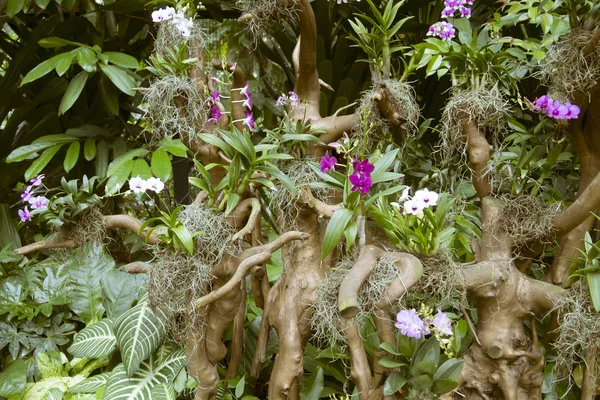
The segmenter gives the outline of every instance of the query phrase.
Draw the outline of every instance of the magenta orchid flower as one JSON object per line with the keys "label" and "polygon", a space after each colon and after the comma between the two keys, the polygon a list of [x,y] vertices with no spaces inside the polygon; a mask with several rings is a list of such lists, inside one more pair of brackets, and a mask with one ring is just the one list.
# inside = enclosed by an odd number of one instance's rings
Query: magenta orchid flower
{"label": "magenta orchid flower", "polygon": [[351,174],[349,178],[350,183],[353,185],[351,191],[353,192],[359,189],[360,193],[365,194],[369,192],[371,187],[373,184],[371,177],[367,174],[360,174],[356,172]]}
{"label": "magenta orchid flower", "polygon": [[325,155],[322,158],[320,162],[321,172],[324,173],[328,171],[334,171],[335,169],[335,165],[337,161],[336,157],[332,156],[329,155],[329,151],[327,151]]}
{"label": "magenta orchid flower", "polygon": [[211,107],[211,112],[212,118],[209,119],[208,122],[215,122],[219,121],[222,117],[222,113],[221,112],[217,106],[213,104]]}
{"label": "magenta orchid flower", "polygon": [[249,90],[249,86],[247,82],[246,82],[244,87],[240,89],[240,94],[241,94],[247,97],[248,99],[251,95]]}
{"label": "magenta orchid flower", "polygon": [[25,192],[21,194],[21,198],[23,202],[28,202],[32,195],[32,186],[28,186],[25,191]]}
{"label": "magenta orchid flower", "polygon": [[358,160],[353,162],[353,168],[355,173],[362,174],[371,174],[374,170],[374,165],[370,163],[368,159],[366,159],[362,161],[358,161]]}
{"label": "magenta orchid flower", "polygon": [[248,129],[253,130],[255,126],[255,123],[254,118],[252,112],[245,111],[246,119],[245,117],[242,121],[242,124],[248,127]]}

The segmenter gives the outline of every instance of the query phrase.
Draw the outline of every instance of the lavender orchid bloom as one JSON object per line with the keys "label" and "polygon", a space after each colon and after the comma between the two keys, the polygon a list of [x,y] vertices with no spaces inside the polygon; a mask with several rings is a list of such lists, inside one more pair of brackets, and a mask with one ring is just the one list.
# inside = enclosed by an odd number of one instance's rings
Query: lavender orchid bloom
{"label": "lavender orchid bloom", "polygon": [[25,191],[25,192],[21,194],[21,198],[23,202],[28,202],[30,199],[32,195],[32,186],[28,186]]}
{"label": "lavender orchid bloom", "polygon": [[329,151],[327,151],[325,155],[322,158],[320,162],[321,172],[324,173],[328,171],[334,171],[335,169],[335,165],[337,161],[336,157],[331,156],[329,155]]}
{"label": "lavender orchid bloom", "polygon": [[38,196],[36,197],[31,197],[29,200],[30,206],[31,204],[32,209],[41,209],[46,207],[49,201],[46,197],[42,196]]}
{"label": "lavender orchid bloom", "polygon": [[400,311],[397,315],[397,321],[395,325],[400,330],[403,335],[414,338],[420,339],[422,335],[429,333],[424,323],[418,316],[415,309],[409,311],[405,310]]}
{"label": "lavender orchid bloom", "polygon": [[442,335],[449,336],[453,336],[451,321],[447,315],[440,310],[439,309],[437,314],[433,321],[433,325]]}
{"label": "lavender orchid bloom", "polygon": [[41,174],[36,177],[32,179],[31,178],[30,184],[31,182],[31,186],[40,186],[42,183],[43,178],[44,180],[45,174]]}
{"label": "lavender orchid bloom", "polygon": [[299,102],[299,98],[297,94],[295,92],[291,91],[289,93],[289,98],[291,105],[296,106],[297,106]]}
{"label": "lavender orchid bloom", "polygon": [[22,210],[18,210],[18,214],[20,218],[21,222],[31,221],[32,217],[27,207],[26,207]]}

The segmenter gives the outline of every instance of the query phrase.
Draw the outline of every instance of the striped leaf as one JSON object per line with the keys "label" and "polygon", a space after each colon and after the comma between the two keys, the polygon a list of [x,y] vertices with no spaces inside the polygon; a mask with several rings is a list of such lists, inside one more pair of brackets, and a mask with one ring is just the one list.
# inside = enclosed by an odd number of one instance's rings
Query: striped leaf
{"label": "striped leaf", "polygon": [[141,363],[151,355],[164,341],[166,334],[166,326],[167,316],[159,309],[152,310],[146,301],[142,301],[136,306],[122,314],[115,320],[114,329],[118,345],[120,349],[125,371],[130,378],[137,371]]}
{"label": "striped leaf", "polygon": [[103,395],[102,400],[161,400],[170,397],[159,397],[161,394],[161,389],[156,389],[155,398],[153,395],[153,390],[163,384],[171,383],[180,370],[185,366],[186,360],[186,353],[183,348],[172,353],[162,361],[152,359],[142,363],[139,367],[137,372],[129,378],[122,363],[116,367],[109,378]]}
{"label": "striped leaf", "polygon": [[111,373],[104,373],[102,374],[96,375],[88,378],[69,389],[68,392],[73,394],[78,393],[94,393],[103,386],[105,385]]}
{"label": "striped leaf", "polygon": [[76,357],[87,358],[103,358],[108,356],[115,349],[117,340],[113,331],[113,322],[109,319],[104,319],[95,324],[88,326],[75,335],[73,343],[67,350]]}
{"label": "striped leaf", "polygon": [[156,386],[152,389],[151,396],[152,400],[176,400],[176,393],[173,387],[172,383],[163,383]]}
{"label": "striped leaf", "polygon": [[60,389],[55,387],[48,390],[44,396],[43,400],[62,400],[64,395],[64,394]]}

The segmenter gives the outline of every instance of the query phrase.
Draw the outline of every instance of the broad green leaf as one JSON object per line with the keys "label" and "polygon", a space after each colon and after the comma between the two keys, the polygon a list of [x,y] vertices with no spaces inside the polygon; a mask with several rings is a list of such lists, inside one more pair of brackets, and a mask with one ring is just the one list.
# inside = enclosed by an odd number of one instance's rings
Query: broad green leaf
{"label": "broad green leaf", "polygon": [[116,337],[113,331],[113,320],[105,318],[98,322],[85,328],[77,333],[74,338],[72,345],[68,348],[68,352],[76,357],[85,358],[103,358],[107,357],[113,352],[116,347]]}
{"label": "broad green leaf", "polygon": [[177,157],[186,157],[187,155],[188,148],[178,139],[172,140],[174,139],[170,139],[164,143],[161,147],[166,151]]}
{"label": "broad green leaf", "polygon": [[39,174],[47,165],[62,146],[63,145],[55,145],[45,149],[42,153],[32,164],[25,172],[25,180],[28,181]]}
{"label": "broad green leaf", "polygon": [[189,254],[193,254],[194,244],[193,237],[185,225],[181,224],[171,229],[175,235],[178,241]]}
{"label": "broad green leaf", "polygon": [[116,157],[108,166],[107,176],[110,176],[114,174],[116,170],[120,169],[123,165],[127,163],[136,157],[141,157],[145,156],[148,152],[148,150],[141,148],[131,150],[127,152]]}
{"label": "broad green leaf", "polygon": [[49,390],[46,393],[43,398],[43,400],[62,400],[64,396],[64,392],[57,387],[54,387]]}
{"label": "broad green leaf", "polygon": [[238,382],[235,387],[235,394],[236,398],[240,398],[243,395],[245,387],[245,374]]}
{"label": "broad green leaf", "polygon": [[118,67],[109,65],[99,64],[102,71],[110,80],[116,87],[124,93],[130,96],[135,96],[133,89],[136,85],[135,79],[126,72]]}
{"label": "broad green leaf", "polygon": [[89,73],[85,71],[82,71],[72,79],[61,101],[59,108],[59,115],[63,114],[71,108],[80,95],[85,86],[86,82],[89,77]]}
{"label": "broad green leaf", "polygon": [[387,396],[392,395],[398,391],[406,384],[406,380],[400,373],[396,372],[392,372],[387,378],[384,385],[383,394]]}
{"label": "broad green leaf", "polygon": [[66,136],[68,135],[49,135],[38,139],[43,139],[52,136],[61,136],[61,139],[55,138],[49,138],[45,141],[34,141],[32,144],[20,147],[12,151],[9,155],[6,160],[7,163],[22,161],[29,157],[34,153],[55,145],[69,143],[77,140],[77,138]]}
{"label": "broad green leaf", "polygon": [[166,325],[167,317],[159,307],[152,311],[146,300],[134,307],[119,316],[114,323],[115,332],[122,357],[124,367],[127,372],[127,376],[133,377],[140,367],[143,361],[147,359],[162,343],[166,336]]}
{"label": "broad green leaf", "polygon": [[400,356],[403,354],[395,350],[392,344],[387,342],[382,342],[379,347],[384,350],[394,355]]}
{"label": "broad green leaf", "polygon": [[450,358],[441,365],[434,376],[434,380],[443,379],[449,379],[453,380],[457,379],[461,372],[463,367],[464,362],[461,360],[453,358]]}
{"label": "broad green leaf", "polygon": [[416,365],[420,362],[424,360],[432,361],[436,365],[438,365],[440,356],[440,346],[437,337],[433,336],[421,344],[417,351],[412,359],[412,365]]}
{"label": "broad green leaf", "polygon": [[85,124],[75,128],[71,128],[64,132],[68,135],[80,138],[90,138],[105,137],[109,137],[113,135],[105,128],[98,126],[90,124]]}
{"label": "broad green leaf", "polygon": [[106,76],[101,76],[98,82],[98,89],[102,100],[108,112],[113,115],[118,116],[119,114],[119,93],[115,87]]}
{"label": "broad green leaf", "polygon": [[85,143],[84,144],[84,157],[87,161],[91,161],[95,158],[97,149],[96,148],[96,141],[93,139],[86,139]]}
{"label": "broad green leaf", "polygon": [[76,394],[79,393],[95,393],[99,389],[105,385],[107,381],[111,374],[111,372],[110,372],[92,376],[79,383],[72,387],[68,389],[68,393]]}
{"label": "broad green leaf", "polygon": [[69,69],[72,63],[73,55],[72,53],[68,52],[60,54],[60,59],[55,68],[56,72],[60,78]]}
{"label": "broad green leaf", "polygon": [[104,52],[103,55],[108,57],[109,62],[121,67],[133,69],[137,69],[139,66],[139,62],[133,57],[127,54],[118,52]]}
{"label": "broad green leaf", "polygon": [[324,388],[324,373],[322,367],[318,367],[317,371],[312,373],[312,374],[303,386],[301,392],[301,398],[304,400],[319,400],[322,392]]}
{"label": "broad green leaf", "polygon": [[138,176],[145,180],[150,178],[152,177],[152,173],[151,172],[150,167],[147,162],[143,159],[135,159],[137,160],[133,160],[133,167],[131,172],[131,176],[133,177],[137,177]]}
{"label": "broad green leaf", "polygon": [[108,166],[108,144],[103,140],[98,143],[96,147],[95,172],[96,176],[102,178],[106,177],[107,170]]}
{"label": "broad green leaf", "polygon": [[25,0],[9,0],[6,4],[6,14],[11,18],[13,17],[20,12],[23,8],[25,4]]}
{"label": "broad green leaf", "polygon": [[151,158],[151,165],[152,173],[163,181],[167,181],[171,175],[172,171],[172,166],[170,158],[166,151],[161,149],[159,149],[154,151]]}
{"label": "broad green leaf", "polygon": [[106,194],[112,194],[116,192],[122,188],[129,177],[131,173],[133,165],[133,160],[128,160],[120,165],[118,169],[114,170],[107,183],[105,189]]}
{"label": "broad green leaf", "polygon": [[437,365],[430,361],[424,360],[423,360],[411,368],[411,374],[414,376],[425,374],[426,374],[433,378],[434,374],[435,374],[437,369]]}
{"label": "broad green leaf", "polygon": [[386,356],[384,356],[379,360],[379,364],[387,368],[396,368],[407,365],[406,363],[403,363],[392,359]]}
{"label": "broad green leaf", "polygon": [[50,1],[51,0],[35,0],[36,5],[42,9],[46,9]]}
{"label": "broad green leaf", "polygon": [[152,389],[151,396],[152,400],[176,400],[177,394],[174,388],[172,383],[162,383],[157,385]]}
{"label": "broad green leaf", "polygon": [[593,305],[596,312],[600,312],[600,272],[588,272],[587,275],[587,279]]}
{"label": "broad green leaf", "polygon": [[442,380],[437,380],[433,382],[433,385],[432,390],[434,394],[441,395],[447,393],[457,388],[459,383],[455,380],[441,379]]}
{"label": "broad green leaf", "polygon": [[278,169],[277,168],[264,165],[260,165],[256,167],[256,171],[264,172],[268,174],[272,177],[277,179],[291,192],[297,194],[298,190],[288,176]]}
{"label": "broad green leaf", "polygon": [[415,389],[419,391],[422,391],[431,390],[433,383],[433,382],[430,376],[426,374],[424,374],[411,378],[409,382],[411,386]]}
{"label": "broad green leaf", "polygon": [[77,58],[77,62],[82,68],[85,71],[92,73],[96,71],[96,64],[98,61],[98,57],[96,53],[90,48],[86,46],[82,46],[75,49],[74,52]]}
{"label": "broad green leaf", "polygon": [[25,391],[27,380],[27,367],[24,359],[17,359],[9,364],[4,371],[0,372],[0,396],[9,397],[21,394]]}
{"label": "broad green leaf", "polygon": [[72,142],[69,147],[66,154],[63,165],[64,169],[67,173],[74,167],[77,162],[79,158],[80,148],[80,142]]}
{"label": "broad green leaf", "polygon": [[130,309],[132,304],[137,298],[138,289],[147,281],[147,276],[143,274],[132,275],[121,271],[110,271],[103,276],[101,281],[102,285],[103,301],[104,307],[108,316],[112,318],[119,316],[124,312]]}
{"label": "broad green leaf", "polygon": [[53,70],[60,62],[63,56],[60,54],[53,57],[41,63],[30,71],[23,79],[20,86],[22,86],[28,83],[38,79],[44,76]]}
{"label": "broad green leaf", "polygon": [[[38,43],[41,47],[46,48],[53,48],[62,47],[70,45],[78,45],[77,43],[66,40],[59,37],[48,37],[38,41]],[[41,6],[39,4],[37,5],[41,7]]]}
{"label": "broad green leaf", "polygon": [[339,208],[333,214],[327,226],[323,242],[322,255],[323,259],[329,255],[333,251],[340,241],[345,230],[353,215],[353,211],[343,208]]}
{"label": "broad green leaf", "polygon": [[127,375],[123,364],[118,365],[113,371],[107,382],[103,395],[102,400],[155,400],[152,396],[152,392],[154,388],[160,385],[172,382],[180,370],[185,366],[186,360],[186,354],[185,350],[177,350],[161,361],[155,360],[150,360],[141,364],[139,370],[131,376]]}

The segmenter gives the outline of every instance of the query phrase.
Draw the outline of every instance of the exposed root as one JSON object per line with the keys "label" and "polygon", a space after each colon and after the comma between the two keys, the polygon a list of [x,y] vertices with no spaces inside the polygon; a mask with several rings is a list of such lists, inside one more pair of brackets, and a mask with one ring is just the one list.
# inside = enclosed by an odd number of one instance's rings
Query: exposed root
{"label": "exposed root", "polygon": [[566,37],[552,45],[541,62],[542,68],[539,74],[543,84],[549,87],[551,97],[563,102],[573,100],[573,95],[577,92],[584,92],[596,84],[600,77],[600,47],[596,46],[591,54],[586,59],[583,50],[593,37],[593,32],[577,29],[573,29]]}
{"label": "exposed root", "polygon": [[204,49],[206,42],[206,33],[201,26],[201,22],[195,19],[188,37],[183,37],[175,24],[170,20],[159,24],[159,27],[156,39],[154,43],[154,52],[156,55],[164,57],[170,50],[174,52],[178,49],[180,42],[186,42],[189,48],[200,49]]}
{"label": "exposed root", "polygon": [[[306,205],[301,200],[298,194],[291,193],[283,184],[277,184],[276,191],[270,191],[270,209],[277,217],[277,222],[282,231],[297,230],[297,222],[300,210]],[[282,167],[282,171],[288,176],[300,193],[305,189],[310,190],[314,198],[327,203],[334,190],[326,189],[315,189],[310,187],[312,183],[317,182],[321,180],[317,174],[309,166],[306,160],[295,160]]]}
{"label": "exposed root", "polygon": [[[361,120],[358,127],[354,130],[356,137],[360,140],[366,139],[365,148],[370,149],[379,142],[393,136],[399,140],[404,140],[406,136],[417,132],[420,112],[412,86],[405,82],[390,79],[376,82],[371,90],[367,91],[362,95],[358,109]],[[366,135],[365,129],[370,133]]]}
{"label": "exposed root", "polygon": [[199,309],[193,311],[189,310],[189,303],[194,301],[209,293],[211,289],[212,274],[210,273],[211,265],[204,263],[196,257],[180,252],[174,253],[166,249],[158,250],[152,265],[152,270],[150,274],[149,291],[149,300],[152,307],[160,305],[165,308],[175,316],[170,319],[169,331],[175,340],[183,342],[189,329],[196,329],[198,333],[204,332],[205,316]]}
{"label": "exposed root", "polygon": [[242,13],[242,17],[238,20],[246,24],[245,32],[249,35],[250,40],[257,44],[261,40],[263,35],[274,30],[280,30],[284,20],[295,21],[297,17],[295,9],[296,0],[244,0],[239,3],[239,8]]}
{"label": "exposed root", "polygon": [[[186,133],[182,137],[187,137],[192,141],[195,137],[195,133],[199,133],[206,123],[209,115],[208,97],[199,91],[197,82],[189,77],[169,75],[153,82],[144,94],[144,100],[147,104],[147,112],[145,117],[152,126],[152,141],[159,141],[166,137],[172,137],[181,133]],[[177,103],[182,103],[186,106],[182,108]]]}
{"label": "exposed root", "polygon": [[463,119],[465,115],[471,120],[475,120],[479,129],[491,133],[495,147],[499,147],[500,137],[506,129],[509,113],[510,104],[502,95],[497,87],[489,87],[483,84],[466,90],[454,89],[443,113],[440,134],[442,141],[441,150],[444,161],[449,162],[457,152],[466,158],[467,144],[462,132]]}
{"label": "exposed root", "polygon": [[225,254],[235,254],[241,251],[240,242],[233,239],[237,231],[228,223],[226,216],[222,213],[214,214],[213,211],[201,205],[192,204],[185,207],[179,214],[179,218],[191,233],[200,232],[195,238],[195,257],[199,259],[203,264],[210,265],[215,265],[219,263]]}
{"label": "exposed root", "polygon": [[553,226],[553,218],[559,214],[561,210],[559,204],[547,204],[538,198],[529,196],[522,196],[516,197],[502,196],[503,208],[497,219],[493,224],[506,233],[517,247],[525,245],[528,242],[546,237],[551,233]]}
{"label": "exposed root", "polygon": [[[600,337],[598,333],[600,329],[600,313],[596,313],[593,307],[589,290],[587,285],[581,281],[582,284],[577,285],[570,289],[567,295],[558,301],[554,310],[557,312],[558,327],[555,332],[557,338],[553,345],[556,354],[554,367],[557,375],[562,376],[565,371],[573,371],[576,364],[586,361],[586,351],[595,345],[597,349],[600,344]],[[600,361],[600,355],[597,355],[597,361]]]}

